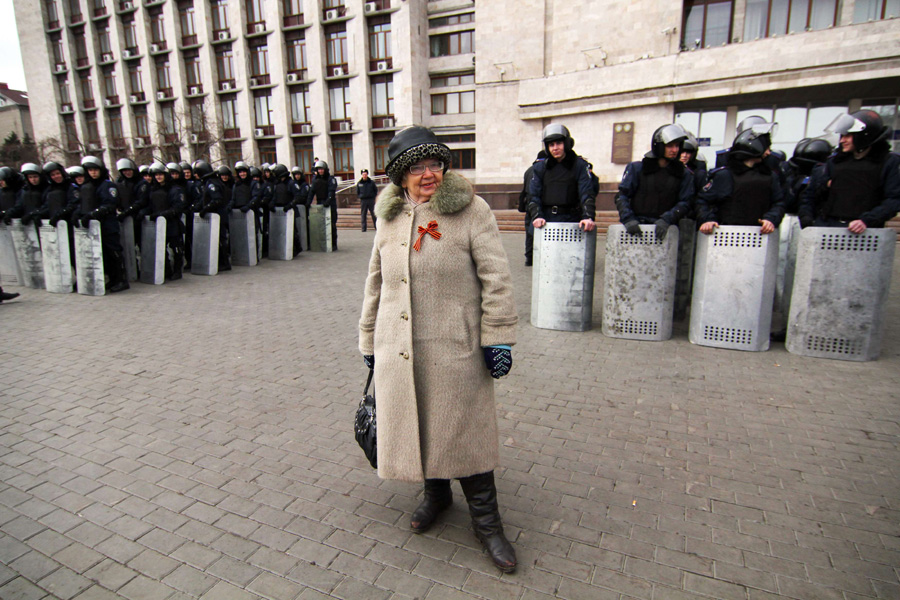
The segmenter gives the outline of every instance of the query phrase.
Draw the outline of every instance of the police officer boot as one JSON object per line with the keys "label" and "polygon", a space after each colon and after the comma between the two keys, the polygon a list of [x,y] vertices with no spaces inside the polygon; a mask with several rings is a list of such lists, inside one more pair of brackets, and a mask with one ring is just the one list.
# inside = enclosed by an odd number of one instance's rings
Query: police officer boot
{"label": "police officer boot", "polygon": [[2,288],[0,288],[0,303],[7,300],[11,300],[19,297],[20,293],[11,293],[3,292]]}
{"label": "police officer boot", "polygon": [[512,546],[505,536],[498,508],[497,495],[493,471],[459,479],[467,500],[475,534],[484,548],[489,554],[496,567],[504,573],[510,573],[515,570],[517,563],[515,552]]}
{"label": "police officer boot", "polygon": [[173,259],[173,265],[171,279],[176,280],[181,279],[183,275],[184,261],[184,252],[182,248],[175,246],[172,251]]}
{"label": "police officer boot", "polygon": [[426,479],[424,485],[424,497],[422,502],[411,515],[410,527],[414,533],[423,533],[431,527],[438,515],[452,505],[452,494],[450,486],[450,480],[444,479]]}
{"label": "police officer boot", "polygon": [[125,270],[124,262],[124,258],[121,253],[113,251],[110,262],[110,286],[107,291],[109,293],[115,293],[130,289]]}

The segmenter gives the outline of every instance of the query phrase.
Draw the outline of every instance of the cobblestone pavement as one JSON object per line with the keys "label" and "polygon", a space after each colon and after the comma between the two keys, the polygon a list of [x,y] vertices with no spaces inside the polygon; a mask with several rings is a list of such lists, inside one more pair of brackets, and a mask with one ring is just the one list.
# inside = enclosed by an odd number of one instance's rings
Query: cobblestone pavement
{"label": "cobblestone pavement", "polygon": [[134,283],[130,291],[103,299],[23,290],[21,298],[0,307],[0,599],[159,599],[432,599],[487,598],[533,600],[553,597],[597,600],[634,598],[817,599],[900,598],[900,401],[900,292],[893,293],[883,357],[877,362],[857,364],[788,355],[779,343],[766,353],[745,353],[692,346],[681,323],[673,340],[662,343],[611,340],[599,333],[602,263],[599,259],[594,330],[583,334],[537,330],[528,323],[531,271],[523,267],[521,233],[503,236],[513,269],[521,321],[512,374],[497,384],[503,468],[498,472],[501,509],[521,562],[517,574],[499,576],[472,536],[461,492],[442,524],[421,537],[407,531],[419,489],[410,484],[378,480],[355,445],[350,424],[367,373],[355,345],[365,271],[373,233],[341,231],[341,251],[333,255],[303,253],[294,263],[267,262],[210,278],[192,276],[158,288]]}

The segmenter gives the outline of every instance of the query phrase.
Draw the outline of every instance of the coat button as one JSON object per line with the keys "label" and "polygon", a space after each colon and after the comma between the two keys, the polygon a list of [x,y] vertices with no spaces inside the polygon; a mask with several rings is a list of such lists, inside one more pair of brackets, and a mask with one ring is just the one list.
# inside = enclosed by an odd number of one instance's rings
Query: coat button
{"label": "coat button", "polygon": [[403,352],[399,354],[405,359],[409,359],[409,355],[408,352]]}
{"label": "coat button", "polygon": [[401,313],[400,318],[407,321],[409,320],[409,318],[408,314],[404,312],[405,313]]}
{"label": "coat button", "polygon": [[412,211],[408,211],[407,214],[407,216],[411,216],[413,215]]}
{"label": "coat button", "polygon": [[407,245],[407,242],[405,241],[400,244],[404,247],[408,246]]}
{"label": "coat button", "polygon": [[408,281],[407,277],[402,277],[401,280],[403,283],[407,283]]}

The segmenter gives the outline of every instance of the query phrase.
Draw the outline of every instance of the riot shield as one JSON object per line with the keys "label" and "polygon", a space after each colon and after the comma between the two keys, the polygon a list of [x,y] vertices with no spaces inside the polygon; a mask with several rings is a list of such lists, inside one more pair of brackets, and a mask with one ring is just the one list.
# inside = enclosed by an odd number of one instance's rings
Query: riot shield
{"label": "riot shield", "polygon": [[167,223],[165,217],[160,216],[155,219],[145,218],[141,224],[142,239],[141,244],[141,263],[140,282],[159,286],[165,282],[166,258],[166,235]]}
{"label": "riot shield", "polygon": [[585,331],[591,329],[596,242],[596,231],[587,232],[579,228],[578,223],[546,223],[543,227],[535,229],[533,264],[531,322],[537,328],[571,331]]}
{"label": "riot shield", "polygon": [[641,235],[630,235],[620,223],[609,226],[607,234],[607,248],[605,266],[602,332],[609,337],[638,340],[661,341],[671,339],[680,234],[677,227],[671,225],[664,240],[657,239],[654,225],[641,225]]}
{"label": "riot shield", "polygon": [[11,227],[0,222],[0,285],[22,285],[23,278],[19,266],[11,231]]}
{"label": "riot shield", "polygon": [[679,230],[678,245],[678,258],[675,276],[675,296],[673,317],[675,321],[681,321],[686,317],[691,298],[697,230],[696,222],[692,219],[680,219],[678,225]]}
{"label": "riot shield", "polygon": [[297,232],[301,250],[309,250],[309,242],[307,218],[307,211],[305,205],[299,205],[295,207],[295,228]]}
{"label": "riot shield", "polygon": [[805,356],[852,361],[870,361],[878,358],[885,324],[885,312],[891,279],[896,243],[896,232],[890,229],[870,228],[862,234],[854,234],[843,228],[808,227],[800,232],[796,267],[788,323],[786,347],[789,352]]}
{"label": "riot shield", "polygon": [[284,211],[281,207],[276,207],[270,212],[269,249],[269,254],[268,258],[271,260],[288,260],[293,260],[294,216],[293,210]]}
{"label": "riot shield", "polygon": [[43,220],[40,226],[39,231],[42,253],[44,278],[47,291],[55,293],[69,293],[73,292],[74,275],[72,268],[69,243],[68,223],[64,220],[59,220],[55,227],[50,225],[49,221]]}
{"label": "riot shield", "polygon": [[329,208],[322,205],[315,204],[309,207],[309,237],[310,251],[319,252],[332,252],[331,212]]}
{"label": "riot shield", "polygon": [[231,254],[232,264],[236,266],[255,266],[257,262],[255,216],[253,211],[244,212],[234,208],[229,215],[231,240]]}
{"label": "riot shield", "polygon": [[787,317],[790,307],[800,235],[800,226],[798,217],[794,215],[785,215],[779,227],[779,236],[780,240],[779,251],[779,264],[776,278],[775,301],[775,310]]}
{"label": "riot shield", "polygon": [[215,213],[210,213],[205,217],[200,217],[199,213],[193,213],[193,228],[191,273],[197,275],[216,275],[218,271],[218,262],[220,216]]}
{"label": "riot shield", "polygon": [[77,290],[79,294],[95,296],[105,295],[105,275],[103,262],[102,238],[100,221],[91,220],[87,228],[79,226],[75,226],[76,270],[76,276]]}
{"label": "riot shield", "polygon": [[130,282],[138,280],[138,269],[137,260],[138,254],[136,250],[134,225],[134,221],[131,216],[127,216],[121,223],[120,228],[121,242],[123,250],[123,259],[127,278]]}
{"label": "riot shield", "polygon": [[705,346],[748,351],[768,351],[778,257],[778,237],[776,233],[763,235],[758,226],[719,226],[712,235],[698,234],[689,330],[689,338],[692,343]]}
{"label": "riot shield", "polygon": [[20,219],[13,219],[10,228],[17,259],[22,276],[22,285],[34,289],[43,289],[45,285],[43,266],[39,235],[34,224],[23,225]]}

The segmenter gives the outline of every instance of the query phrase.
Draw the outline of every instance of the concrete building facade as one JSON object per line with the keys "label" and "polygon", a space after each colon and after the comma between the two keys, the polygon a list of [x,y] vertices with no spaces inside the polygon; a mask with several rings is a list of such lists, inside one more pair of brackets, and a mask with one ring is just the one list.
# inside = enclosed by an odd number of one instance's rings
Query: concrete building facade
{"label": "concrete building facade", "polygon": [[589,159],[603,182],[613,186],[627,163],[646,152],[653,129],[675,119],[697,134],[707,158],[731,142],[737,121],[752,113],[780,122],[774,145],[790,154],[799,138],[817,136],[836,114],[864,107],[875,107],[896,132],[900,74],[898,3],[890,0],[684,0],[680,3],[614,0],[490,0],[272,0],[14,0],[37,139],[56,138],[70,163],[83,153],[103,153],[109,162],[125,154],[145,163],[153,156],[165,160],[207,157],[213,161],[298,164],[308,171],[314,158],[326,159],[338,175],[352,180],[361,168],[383,173],[388,143],[397,129],[413,123],[431,126],[453,151],[454,165],[483,189],[520,187],[522,174],[540,148],[540,130],[550,122],[566,123],[576,140],[575,150]]}
{"label": "concrete building facade", "polygon": [[29,139],[33,140],[34,133],[31,120],[29,103],[27,93],[23,91],[10,89],[6,83],[0,83],[0,140],[6,139],[11,133],[15,133],[19,140]]}

